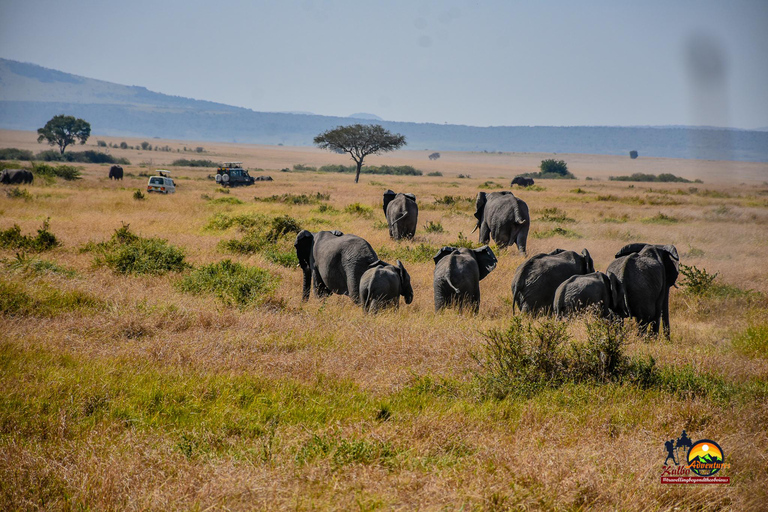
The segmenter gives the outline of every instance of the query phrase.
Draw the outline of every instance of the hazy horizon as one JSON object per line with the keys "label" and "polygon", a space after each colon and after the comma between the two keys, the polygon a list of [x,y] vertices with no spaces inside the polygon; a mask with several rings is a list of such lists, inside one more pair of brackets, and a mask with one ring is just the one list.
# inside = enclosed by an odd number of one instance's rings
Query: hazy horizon
{"label": "hazy horizon", "polygon": [[[344,117],[354,113],[369,113],[390,121],[485,126],[705,126],[755,129],[768,127],[768,61],[764,56],[768,47],[768,2],[743,0],[726,4],[711,1],[647,2],[637,6],[595,1],[577,4],[561,1],[533,5],[496,1],[481,4],[461,0],[422,2],[287,1],[276,4],[265,2],[149,2],[142,0],[125,5],[77,0],[64,3],[40,0],[0,3],[0,56],[113,83],[141,86],[160,93],[217,102],[263,112],[301,112]],[[62,52],[61,41],[72,43]]]}

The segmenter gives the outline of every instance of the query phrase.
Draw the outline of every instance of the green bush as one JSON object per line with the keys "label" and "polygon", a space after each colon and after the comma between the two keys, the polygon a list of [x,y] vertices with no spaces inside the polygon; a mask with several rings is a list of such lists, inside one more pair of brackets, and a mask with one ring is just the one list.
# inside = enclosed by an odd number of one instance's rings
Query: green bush
{"label": "green bush", "polygon": [[160,275],[174,271],[179,272],[191,267],[185,260],[184,250],[169,244],[166,240],[157,238],[143,238],[131,232],[128,225],[124,224],[121,228],[117,229],[109,241],[98,243],[89,243],[84,250],[96,253],[95,262],[98,265],[104,264],[115,272],[122,274],[141,274]]}
{"label": "green bush", "polygon": [[105,163],[126,165],[130,165],[130,161],[125,158],[118,158],[108,154],[97,151],[89,150],[81,152],[67,152],[62,155],[59,151],[51,150],[46,150],[38,153],[35,157],[36,160],[51,162],[97,163]]}
{"label": "green bush", "polygon": [[382,259],[387,260],[400,260],[408,262],[422,263],[432,261],[439,248],[429,244],[421,243],[417,245],[409,245],[399,244],[392,248],[385,246],[380,247],[377,251],[378,256]]}
{"label": "green bush", "polygon": [[98,299],[87,293],[78,290],[64,291],[49,287],[44,285],[32,291],[28,290],[21,284],[11,281],[0,279],[0,313],[12,316],[28,316],[53,317],[64,313],[78,311],[90,311],[101,308],[105,305]]}
{"label": "green bush", "polygon": [[478,186],[478,188],[483,189],[499,189],[504,187],[500,184],[496,183],[492,181],[486,181]]}
{"label": "green bush", "polygon": [[531,233],[531,237],[537,239],[542,239],[549,238],[557,236],[562,236],[566,238],[570,238],[575,239],[582,238],[582,235],[572,230],[558,226],[557,226],[549,230],[543,231],[534,231]]}
{"label": "green bush", "polygon": [[61,275],[67,277],[74,277],[77,272],[65,268],[53,262],[30,257],[24,253],[17,253],[14,259],[7,261],[2,261],[10,271],[36,275],[49,274]]}
{"label": "green bush", "polygon": [[210,160],[202,159],[177,159],[170,164],[173,166],[194,167],[217,168],[219,164]]}
{"label": "green bush", "polygon": [[253,199],[258,202],[274,202],[297,205],[312,204],[317,204],[321,202],[330,200],[330,194],[318,192],[314,194],[292,194],[288,193],[280,195],[274,195],[262,198],[256,197]]}
{"label": "green bush", "polygon": [[[670,182],[693,183],[693,181],[667,173],[663,173],[658,175],[639,173],[635,173],[628,176],[610,176],[608,180],[630,182]],[[701,180],[695,180],[696,183],[701,183]]]}
{"label": "green bush", "polygon": [[6,230],[0,230],[0,248],[27,250],[34,252],[41,252],[49,250],[61,245],[53,233],[49,231],[49,220],[46,220],[38,231],[37,235],[34,237],[26,235],[22,235],[20,227],[15,224],[10,228]]}
{"label": "green bush", "polygon": [[543,174],[557,174],[561,176],[565,176],[569,174],[566,162],[562,160],[547,159],[541,161],[540,166],[540,172]]}
{"label": "green bush", "polygon": [[736,351],[749,357],[753,357],[768,358],[768,323],[751,325],[745,330],[734,337],[732,341],[733,346]]}
{"label": "green bush", "polygon": [[142,192],[142,191],[138,189],[134,192],[133,197],[134,199],[140,201],[145,199],[146,197]]}
{"label": "green bush", "polygon": [[70,181],[81,179],[81,170],[71,165],[60,165],[54,166],[43,163],[32,163],[32,172],[38,176],[52,178],[58,177]]}
{"label": "green bush", "polygon": [[33,159],[33,155],[32,151],[28,150],[24,150],[15,148],[2,148],[0,151],[0,160],[8,160],[25,161],[29,161]]}
{"label": "green bush", "polygon": [[360,203],[355,203],[348,205],[344,208],[344,212],[368,218],[372,216],[373,211],[371,207],[364,205]]}
{"label": "green bush", "polygon": [[425,231],[428,233],[443,233],[444,229],[442,225],[438,220],[438,222],[428,221],[425,225]]}
{"label": "green bush", "polygon": [[30,201],[32,198],[31,194],[25,189],[22,189],[18,187],[13,187],[6,190],[6,196],[10,199],[22,199],[25,201]]}
{"label": "green bush", "polygon": [[238,225],[246,231],[241,239],[222,240],[220,247],[225,251],[245,254],[260,253],[269,261],[287,267],[295,266],[298,262],[293,245],[293,236],[302,230],[295,218],[285,215],[269,219],[265,216],[255,214],[251,216],[230,217],[215,217],[209,222],[209,226],[217,226],[220,230],[233,225]]}
{"label": "green bush", "polygon": [[178,282],[179,289],[185,292],[196,294],[210,293],[216,296],[226,304],[241,307],[262,304],[275,289],[279,281],[279,277],[271,275],[268,271],[255,267],[246,266],[227,259],[219,262],[203,266],[193,271]]}
{"label": "green bush", "polygon": [[550,222],[567,223],[576,223],[575,219],[568,217],[566,212],[558,209],[556,206],[551,208],[544,208],[542,211],[542,216],[537,220],[542,221]]}
{"label": "green bush", "polygon": [[427,173],[427,176],[432,177],[441,177],[443,176],[442,172],[436,171],[432,172]]}
{"label": "green bush", "polygon": [[268,222],[268,218],[264,215],[252,213],[253,214],[230,215],[219,213],[217,213],[209,220],[205,228],[206,229],[225,230],[233,226],[237,226],[241,229],[247,229]]}
{"label": "green bush", "polygon": [[[411,176],[419,176],[424,175],[422,171],[416,169],[411,166],[364,166],[361,171],[361,174],[386,175]],[[307,166],[294,166],[294,170],[316,170],[320,172],[333,173],[356,173],[357,169],[355,165],[344,166],[344,165],[333,164],[323,166],[318,169]]]}

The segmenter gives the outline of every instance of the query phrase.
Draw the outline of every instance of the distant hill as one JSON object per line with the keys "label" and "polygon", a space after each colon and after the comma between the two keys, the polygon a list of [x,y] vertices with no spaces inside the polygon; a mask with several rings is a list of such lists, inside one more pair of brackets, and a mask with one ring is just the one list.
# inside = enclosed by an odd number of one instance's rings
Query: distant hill
{"label": "distant hill", "polygon": [[[336,117],[297,113],[259,112],[218,103],[156,93],[139,86],[127,86],[78,76],[25,63],[0,58],[0,129],[36,130],[55,115],[63,113],[83,118],[90,122],[95,134],[264,144],[311,145],[314,136],[327,129],[350,123],[350,117]],[[410,149],[502,152],[536,152],[628,155],[630,150],[638,150],[641,159],[648,156],[721,160],[768,161],[768,132],[739,130],[691,128],[649,127],[531,127],[524,126],[486,127],[381,121],[371,114],[356,113],[356,119],[374,119],[388,129],[405,135]]]}
{"label": "distant hill", "polygon": [[376,115],[367,113],[355,113],[348,116],[349,118],[358,119],[371,120],[378,121],[382,121],[384,120],[380,117]]}

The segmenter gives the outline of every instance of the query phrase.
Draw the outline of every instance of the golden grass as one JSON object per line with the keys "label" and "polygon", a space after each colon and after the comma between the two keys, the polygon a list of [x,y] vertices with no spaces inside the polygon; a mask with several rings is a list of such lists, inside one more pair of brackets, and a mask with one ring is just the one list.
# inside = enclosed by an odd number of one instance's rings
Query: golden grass
{"label": "golden grass", "polygon": [[[107,179],[108,166],[84,165],[83,180],[23,187],[33,196],[29,202],[0,196],[0,230],[15,224],[32,234],[46,217],[63,246],[35,256],[77,272],[75,276],[24,273],[8,267],[14,251],[0,250],[0,280],[37,290],[45,287],[88,294],[100,301],[95,308],[26,316],[0,315],[0,508],[183,509],[508,509],[760,509],[766,502],[768,431],[768,355],[733,347],[750,327],[768,323],[768,307],[764,295],[698,298],[673,289],[671,341],[629,337],[628,354],[652,355],[662,367],[687,368],[721,379],[729,390],[697,395],[619,385],[571,384],[523,399],[483,400],[475,392],[473,352],[482,347],[484,330],[506,327],[513,316],[510,285],[521,257],[514,248],[497,253],[499,265],[481,284],[482,302],[478,316],[433,312],[432,262],[404,261],[416,295],[412,304],[377,315],[366,315],[345,296],[301,303],[301,271],[271,263],[261,254],[223,254],[217,243],[241,235],[234,226],[226,231],[204,229],[215,213],[289,215],[309,230],[338,229],[365,237],[375,249],[451,244],[461,233],[475,242],[473,205],[435,206],[434,199],[449,195],[473,198],[488,179],[505,184],[518,172],[534,170],[542,155],[499,155],[441,152],[441,160],[429,161],[424,151],[402,151],[370,161],[443,172],[443,177],[363,176],[356,187],[349,175],[279,172],[296,164],[348,163],[346,158],[312,149],[164,141],[152,143],[207,148],[200,158],[244,161],[247,166],[264,168],[275,180],[217,195],[208,169],[178,168],[176,194],[134,201],[133,190],[145,188],[146,178]],[[531,208],[534,232],[564,226],[583,238],[529,238],[529,253],[588,248],[599,270],[604,270],[620,247],[631,241],[676,244],[684,263],[719,273],[718,282],[767,294],[768,204],[767,165],[559,154],[577,176],[603,179],[540,183],[544,191],[515,191]],[[226,259],[261,267],[282,278],[273,302],[242,310],[224,305],[214,297],[184,294],[173,285],[180,276],[123,276],[93,265],[93,254],[79,251],[85,243],[106,241],[123,222],[141,236],[164,238],[183,249],[194,267]],[[685,428],[694,439],[707,437],[718,441],[732,464],[730,486],[660,486],[664,442]],[[382,227],[381,194],[388,188],[415,193],[421,207],[415,240],[394,243]],[[662,171],[705,180],[702,184],[633,184],[606,181],[609,174]],[[110,150],[133,161],[124,171],[136,175],[195,154]],[[317,206],[253,201],[254,196],[328,193],[333,211],[321,211]],[[0,145],[40,150],[29,132],[0,132]],[[554,206],[575,222],[536,221]],[[373,208],[371,217],[343,212],[353,202]],[[749,185],[722,185],[720,173],[734,173]],[[240,198],[242,205],[213,204],[203,196]],[[443,233],[425,233],[428,221],[442,223]],[[647,222],[660,214],[678,219],[673,223]],[[576,337],[585,336],[578,320],[569,327]],[[310,451],[326,442],[328,453]]]}

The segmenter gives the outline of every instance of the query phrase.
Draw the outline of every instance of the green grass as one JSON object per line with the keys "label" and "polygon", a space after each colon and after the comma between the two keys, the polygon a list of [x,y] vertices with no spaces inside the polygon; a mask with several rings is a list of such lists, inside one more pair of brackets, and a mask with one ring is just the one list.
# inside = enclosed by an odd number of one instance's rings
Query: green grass
{"label": "green grass", "polygon": [[549,238],[557,236],[561,236],[567,238],[575,239],[582,238],[582,235],[572,230],[558,226],[557,226],[549,230],[541,231],[534,231],[530,234],[532,238],[541,239]]}
{"label": "green grass", "polygon": [[768,323],[759,323],[748,326],[748,328],[734,336],[732,343],[734,348],[737,352],[749,357],[756,358],[768,358]]}
{"label": "green grass", "polygon": [[216,205],[222,204],[235,205],[240,205],[245,204],[243,201],[235,197],[219,197],[221,198],[210,199],[207,204]]}
{"label": "green grass", "polygon": [[157,238],[144,238],[131,232],[128,225],[124,224],[121,228],[117,229],[109,241],[97,243],[91,242],[84,247],[82,251],[95,253],[94,263],[98,266],[103,265],[120,274],[139,274],[160,275],[170,272],[178,272],[187,269],[190,265],[185,262],[185,255],[183,249],[170,245],[166,240]]}
{"label": "green grass", "polygon": [[14,272],[35,275],[44,275],[49,274],[67,277],[73,277],[77,275],[76,271],[65,268],[53,262],[39,259],[31,257],[24,253],[17,253],[14,259],[10,260],[3,260],[3,262],[8,269]]}
{"label": "green grass", "polygon": [[499,189],[504,188],[503,185],[496,183],[492,181],[486,181],[478,186],[478,188],[483,189]]}
{"label": "green grass", "polygon": [[177,285],[180,290],[186,292],[194,294],[213,294],[226,304],[241,307],[257,305],[263,303],[274,290],[279,282],[279,277],[274,276],[267,271],[256,267],[246,266],[227,259],[219,262],[201,266],[182,278]]}
{"label": "green grass", "polygon": [[346,206],[344,209],[345,213],[356,215],[361,217],[368,218],[372,217],[373,209],[369,206],[357,202]]}
{"label": "green grass", "polygon": [[76,290],[61,290],[43,283],[33,287],[13,281],[0,278],[0,313],[11,316],[52,317],[71,312],[89,313],[104,307],[104,303],[89,293]]}
{"label": "green grass", "polygon": [[294,251],[291,236],[300,232],[301,228],[297,220],[287,215],[270,218],[261,215],[257,216],[244,216],[231,218],[225,217],[216,217],[212,220],[216,226],[228,226],[236,224],[242,227],[245,232],[241,239],[233,239],[220,241],[220,248],[226,251],[246,254],[267,251],[269,260],[281,264],[283,264],[293,260],[287,253]]}
{"label": "green grass", "polygon": [[542,216],[537,220],[546,222],[569,223],[574,223],[577,221],[575,219],[568,217],[566,212],[561,210],[556,207],[549,208],[544,208],[542,211]]}
{"label": "green grass", "polygon": [[243,229],[251,228],[268,222],[268,218],[264,215],[254,213],[250,214],[230,215],[222,213],[217,213],[211,217],[205,227],[205,229],[212,230],[225,230],[233,226]]}
{"label": "green grass", "polygon": [[428,221],[424,226],[425,232],[430,233],[443,233],[444,231],[443,225],[439,222]]}
{"label": "green grass", "polygon": [[392,263],[398,259],[407,262],[421,263],[431,261],[437,252],[439,247],[424,243],[416,245],[399,244],[393,247],[381,246],[377,251],[378,256],[383,260]]}
{"label": "green grass", "polygon": [[32,196],[27,189],[22,189],[18,187],[13,187],[5,190],[6,196],[10,199],[20,199],[26,201],[32,200]]}
{"label": "green grass", "polygon": [[660,211],[658,214],[652,217],[648,217],[641,219],[641,222],[647,223],[658,224],[674,224],[679,222],[679,219],[665,214]]}
{"label": "green grass", "polygon": [[275,195],[263,198],[255,197],[254,200],[258,202],[266,202],[290,204],[297,205],[316,204],[330,200],[330,194],[318,192],[314,194],[289,194]]}

